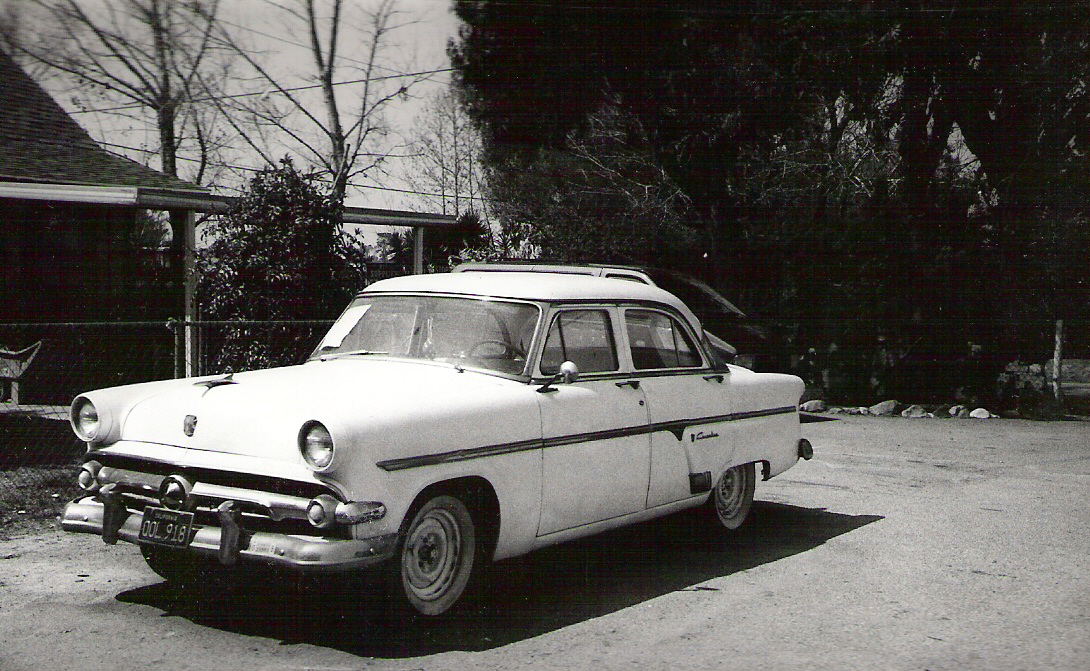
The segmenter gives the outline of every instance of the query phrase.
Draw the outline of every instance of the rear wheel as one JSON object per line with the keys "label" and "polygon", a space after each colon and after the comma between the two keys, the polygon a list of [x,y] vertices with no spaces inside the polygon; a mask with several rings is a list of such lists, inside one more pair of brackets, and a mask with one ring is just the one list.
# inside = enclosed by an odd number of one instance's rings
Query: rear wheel
{"label": "rear wheel", "polygon": [[755,486],[755,468],[753,462],[730,468],[724,472],[715,486],[709,500],[709,505],[719,523],[728,530],[737,530],[744,522],[752,505]]}
{"label": "rear wheel", "polygon": [[406,601],[415,611],[428,616],[436,616],[447,612],[460,598],[468,585],[477,553],[477,535],[471,514],[461,499],[448,495],[439,495],[428,500],[416,511],[403,535],[399,548],[398,581]]}

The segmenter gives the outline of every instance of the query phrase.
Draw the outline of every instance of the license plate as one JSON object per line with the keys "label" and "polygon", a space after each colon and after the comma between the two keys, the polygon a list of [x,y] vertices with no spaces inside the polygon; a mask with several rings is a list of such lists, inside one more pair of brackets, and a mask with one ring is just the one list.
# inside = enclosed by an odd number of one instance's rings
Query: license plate
{"label": "license plate", "polygon": [[190,512],[179,511],[163,508],[149,506],[145,508],[138,538],[140,542],[183,548],[189,545],[194,514]]}

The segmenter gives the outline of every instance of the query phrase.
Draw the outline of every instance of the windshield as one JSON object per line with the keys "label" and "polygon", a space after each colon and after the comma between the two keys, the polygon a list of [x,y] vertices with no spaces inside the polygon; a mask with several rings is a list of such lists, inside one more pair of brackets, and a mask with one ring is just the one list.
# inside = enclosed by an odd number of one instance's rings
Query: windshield
{"label": "windshield", "polygon": [[481,368],[509,374],[524,374],[526,367],[526,359],[540,315],[540,309],[532,304],[493,300],[426,296],[380,296],[358,296],[331,328],[311,357],[360,356],[370,355],[441,361],[468,367]]}

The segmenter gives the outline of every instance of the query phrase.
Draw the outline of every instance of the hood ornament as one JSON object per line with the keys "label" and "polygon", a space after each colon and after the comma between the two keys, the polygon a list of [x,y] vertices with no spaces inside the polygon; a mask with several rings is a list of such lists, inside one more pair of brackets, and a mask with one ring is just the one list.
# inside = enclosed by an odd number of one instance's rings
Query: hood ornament
{"label": "hood ornament", "polygon": [[238,384],[233,378],[234,373],[230,373],[223,377],[194,383],[194,386],[204,386],[210,389],[214,387],[233,384]]}

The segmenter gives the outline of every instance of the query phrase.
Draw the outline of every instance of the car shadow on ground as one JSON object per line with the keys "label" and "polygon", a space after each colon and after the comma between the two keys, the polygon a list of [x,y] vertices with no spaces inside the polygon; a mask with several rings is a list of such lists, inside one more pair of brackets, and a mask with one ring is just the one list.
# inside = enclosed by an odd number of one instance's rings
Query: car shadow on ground
{"label": "car shadow on ground", "polygon": [[704,583],[810,550],[836,537],[883,518],[875,515],[848,515],[820,509],[757,501],[745,527],[734,535],[721,534],[707,518],[692,511],[549,548],[488,566],[479,593],[456,614],[439,622],[396,615],[366,582],[307,584],[271,575],[256,576],[229,590],[190,592],[162,582],[120,593],[117,600],[159,608],[165,617],[182,617],[202,626],[279,640],[286,644],[309,643],[367,657],[406,658],[457,650],[482,651],[527,639],[673,592],[730,590],[729,583],[709,586]]}

